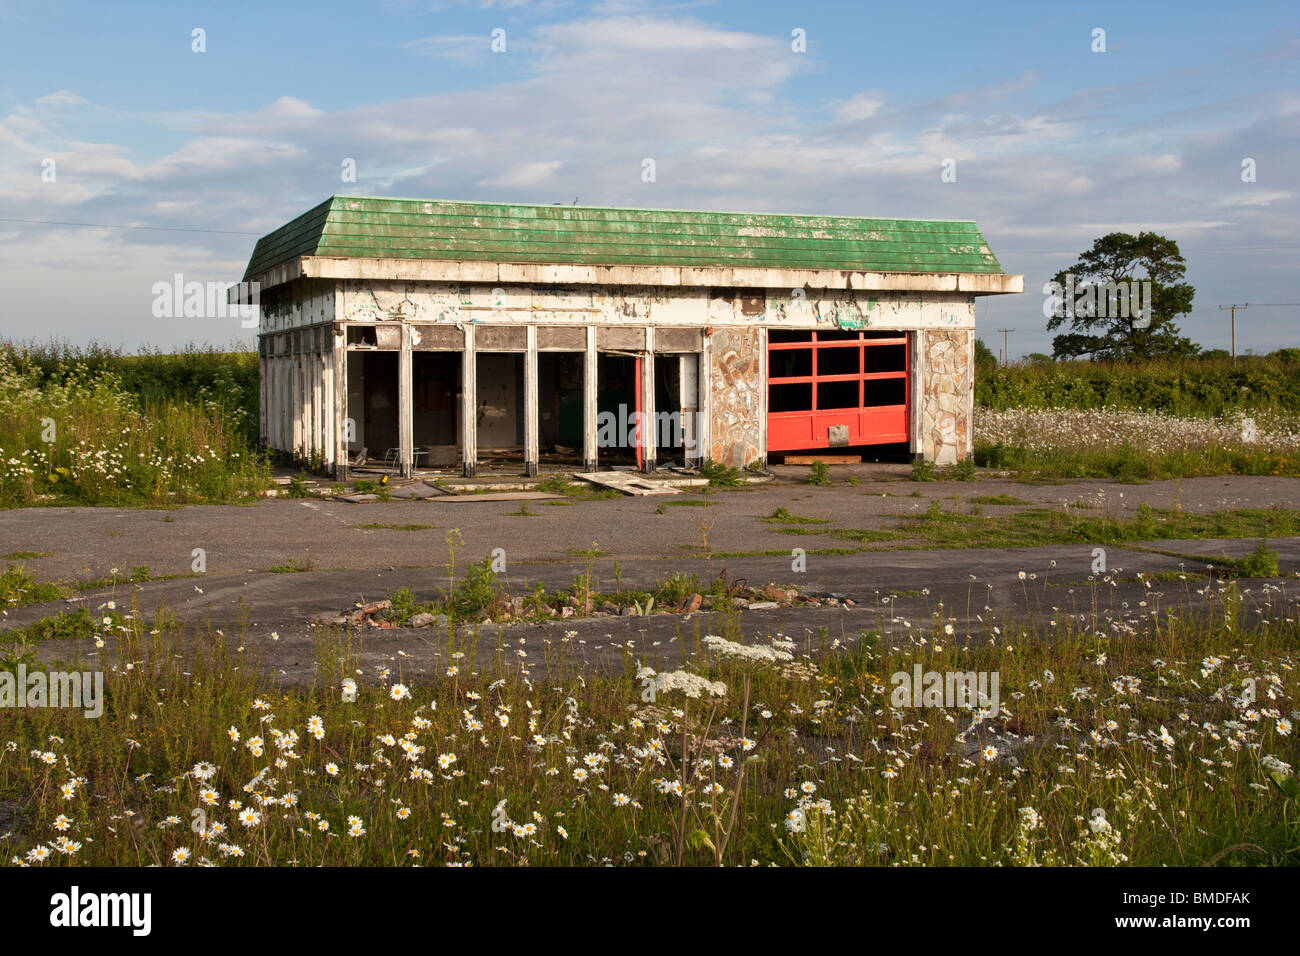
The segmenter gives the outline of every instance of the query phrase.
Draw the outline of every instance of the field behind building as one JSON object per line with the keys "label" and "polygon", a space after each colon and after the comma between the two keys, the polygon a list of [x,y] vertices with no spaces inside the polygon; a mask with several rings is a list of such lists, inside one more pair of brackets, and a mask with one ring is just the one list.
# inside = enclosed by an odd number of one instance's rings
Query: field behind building
{"label": "field behind building", "polygon": [[976,365],[975,465],[1042,478],[1105,478],[1143,480],[1217,474],[1300,475],[1300,349],[1284,349],[1267,356],[1166,360],[1141,363],[1039,362],[1000,367],[986,357]]}
{"label": "field behind building", "polygon": [[0,343],[0,507],[42,503],[109,504],[160,504],[235,501],[266,487],[269,470],[257,447],[259,385],[256,353],[193,349],[179,354],[147,353],[132,356],[95,346],[81,350],[56,344],[26,349]]}
{"label": "field behind building", "polygon": [[[239,501],[269,488],[270,459],[258,446],[258,361],[254,352],[193,349],[177,354],[146,353],[130,355],[104,347],[74,348],[56,343],[30,346],[0,345],[0,506],[43,504],[152,504]],[[974,465],[1030,479],[1105,478],[1132,481],[1220,474],[1300,476],[1300,350],[1288,349],[1268,355],[1137,363],[1043,362],[1002,367],[977,361]],[[921,465],[917,478],[944,477]],[[960,468],[947,477],[970,476]]]}

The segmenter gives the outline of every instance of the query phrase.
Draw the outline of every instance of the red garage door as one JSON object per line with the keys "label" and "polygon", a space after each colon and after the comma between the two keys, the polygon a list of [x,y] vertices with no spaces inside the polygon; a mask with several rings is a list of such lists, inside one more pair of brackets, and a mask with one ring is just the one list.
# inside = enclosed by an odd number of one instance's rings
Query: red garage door
{"label": "red garage door", "polygon": [[768,340],[768,451],[791,451],[908,441],[909,414],[909,341],[906,332],[770,330]]}

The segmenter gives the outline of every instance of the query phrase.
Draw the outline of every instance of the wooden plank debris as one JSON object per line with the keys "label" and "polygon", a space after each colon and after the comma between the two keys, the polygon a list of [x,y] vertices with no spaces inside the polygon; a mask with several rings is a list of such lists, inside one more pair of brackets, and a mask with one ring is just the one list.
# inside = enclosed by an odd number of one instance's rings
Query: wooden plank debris
{"label": "wooden plank debris", "polygon": [[518,491],[516,492],[503,492],[476,494],[471,493],[461,494],[451,494],[429,500],[442,503],[480,502],[489,501],[518,501],[552,499],[560,498],[560,495],[538,492]]}
{"label": "wooden plank debris", "polygon": [[597,473],[576,473],[573,477],[619,491],[625,494],[633,496],[660,495],[674,495],[681,494],[680,490],[662,481],[649,478],[640,474],[624,472],[601,472]]}
{"label": "wooden plank debris", "polygon": [[451,495],[449,491],[419,480],[403,482],[392,482],[386,487],[391,497],[399,499],[428,499]]}
{"label": "wooden plank debris", "polygon": [[812,465],[815,461],[820,461],[827,465],[861,464],[861,455],[785,455],[783,464],[790,465]]}

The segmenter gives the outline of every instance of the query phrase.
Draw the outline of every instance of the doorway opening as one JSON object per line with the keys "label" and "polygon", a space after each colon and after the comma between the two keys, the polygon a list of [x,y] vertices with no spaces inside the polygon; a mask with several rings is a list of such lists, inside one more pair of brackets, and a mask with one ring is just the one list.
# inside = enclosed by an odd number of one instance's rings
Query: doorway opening
{"label": "doorway opening", "polygon": [[412,390],[413,468],[418,469],[455,467],[460,460],[462,376],[462,352],[427,351],[414,353],[412,357]]}
{"label": "doorway opening", "polygon": [[398,436],[398,353],[390,351],[356,351],[347,353],[347,381],[348,385],[347,416],[352,424],[352,434],[347,444],[350,459],[364,452],[367,463],[383,464],[397,454]]}
{"label": "doorway opening", "polygon": [[476,392],[477,396],[476,421],[479,465],[490,467],[495,463],[522,464],[524,456],[525,430],[524,399],[524,355],[519,353],[478,353],[476,357]]}
{"label": "doorway opening", "polygon": [[584,408],[585,354],[581,352],[539,352],[538,357],[538,434],[539,468],[548,470],[573,469],[582,465],[584,446]]}
{"label": "doorway opening", "polygon": [[694,353],[657,353],[655,357],[655,411],[656,465],[692,465],[701,457],[697,441],[697,419],[699,400],[698,370],[699,356]]}
{"label": "doorway opening", "polygon": [[599,464],[618,467],[637,466],[640,462],[639,435],[637,413],[640,407],[640,383],[641,361],[639,357],[623,353],[599,353],[597,361],[597,443]]}

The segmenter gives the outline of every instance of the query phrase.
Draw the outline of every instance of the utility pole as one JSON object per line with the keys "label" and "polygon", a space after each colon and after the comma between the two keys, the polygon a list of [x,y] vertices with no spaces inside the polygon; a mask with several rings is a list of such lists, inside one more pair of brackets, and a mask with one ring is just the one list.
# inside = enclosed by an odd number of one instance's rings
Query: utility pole
{"label": "utility pole", "polygon": [[1231,319],[1231,352],[1233,361],[1235,361],[1237,356],[1236,347],[1235,322],[1235,312],[1239,309],[1244,311],[1248,308],[1248,303],[1236,304],[1226,306],[1219,305],[1219,311],[1230,311]]}
{"label": "utility pole", "polygon": [[1003,364],[1005,366],[1009,365],[1009,347],[1008,336],[1010,332],[1017,331],[1014,329],[1001,329],[996,330],[1004,335]]}

